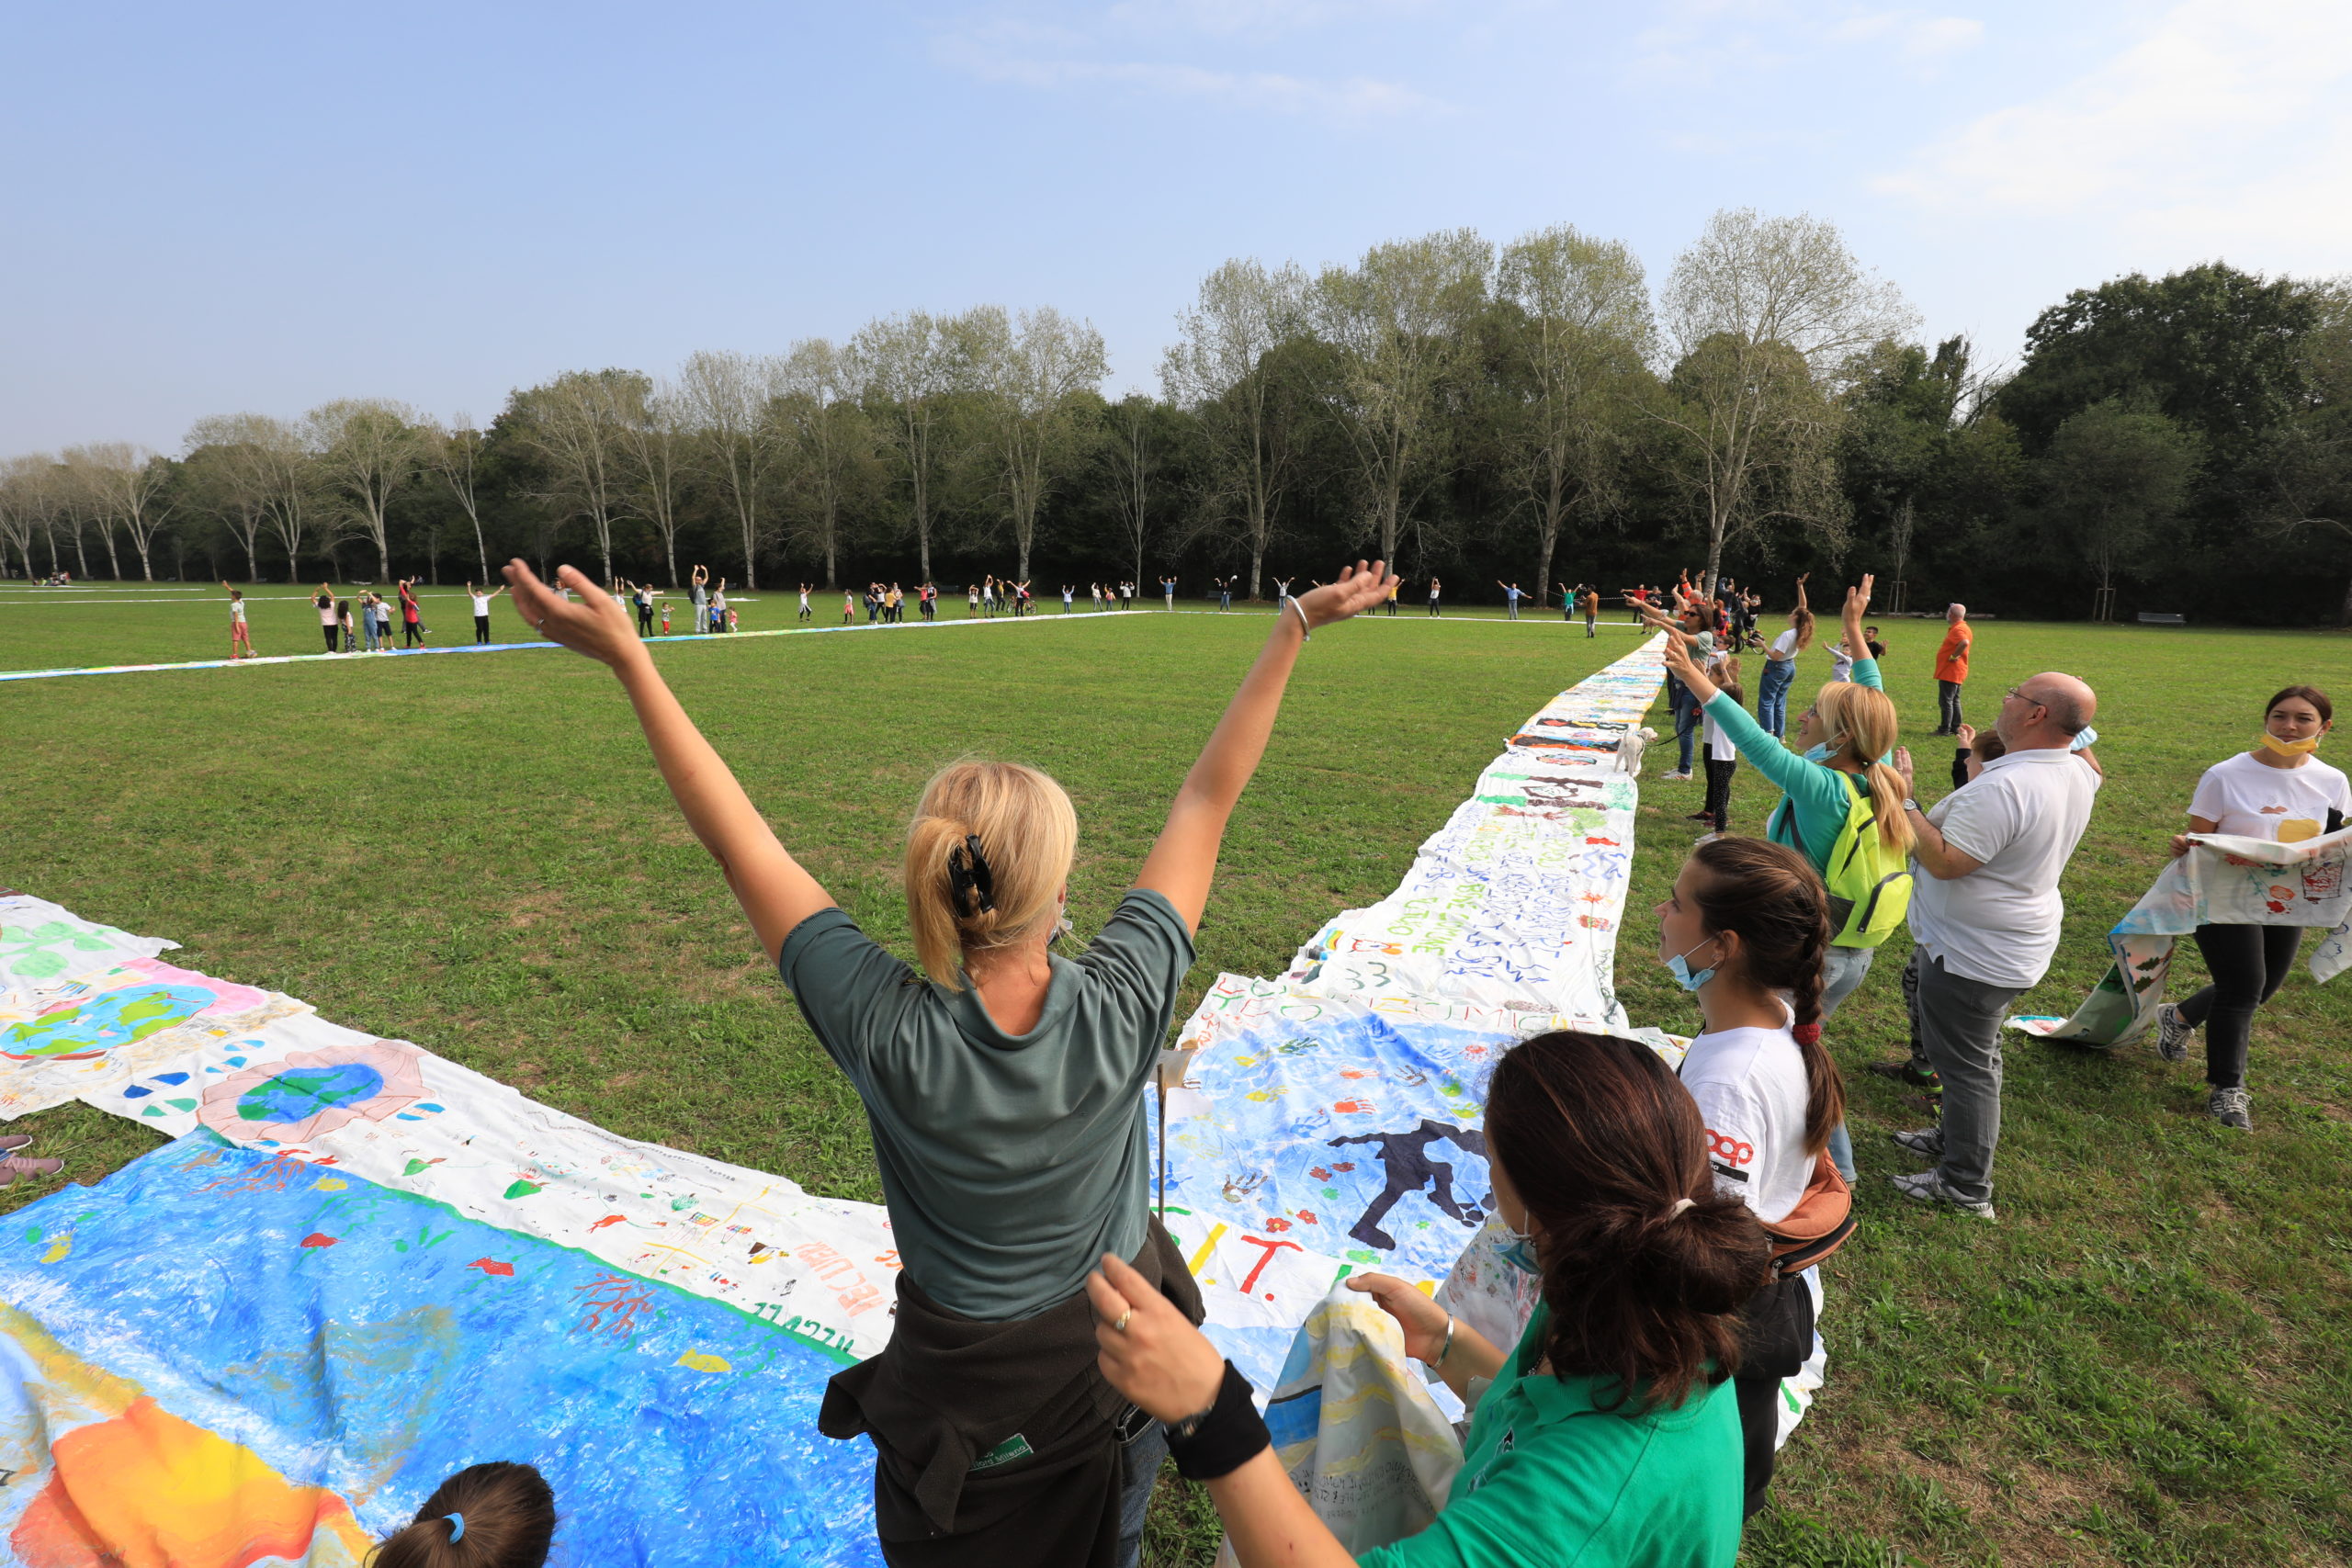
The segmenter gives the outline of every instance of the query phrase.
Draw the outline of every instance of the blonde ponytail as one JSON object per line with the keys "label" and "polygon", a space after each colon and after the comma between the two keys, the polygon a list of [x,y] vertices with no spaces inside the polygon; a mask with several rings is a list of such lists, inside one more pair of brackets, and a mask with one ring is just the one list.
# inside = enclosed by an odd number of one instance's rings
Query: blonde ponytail
{"label": "blonde ponytail", "polygon": [[1829,682],[1816,695],[1816,710],[1828,733],[1829,762],[1844,770],[1863,773],[1873,796],[1879,833],[1883,846],[1895,852],[1909,852],[1915,837],[1902,807],[1908,795],[1898,773],[1880,760],[1893,752],[1899,734],[1895,706],[1883,691],[1852,682]]}
{"label": "blonde ponytail", "polygon": [[933,980],[953,991],[964,988],[961,957],[968,953],[1022,945],[1056,922],[1075,851],[1076,818],[1067,794],[1046,773],[1020,764],[967,760],[949,764],[929,782],[910,827],[902,874],[909,917],[922,966]]}

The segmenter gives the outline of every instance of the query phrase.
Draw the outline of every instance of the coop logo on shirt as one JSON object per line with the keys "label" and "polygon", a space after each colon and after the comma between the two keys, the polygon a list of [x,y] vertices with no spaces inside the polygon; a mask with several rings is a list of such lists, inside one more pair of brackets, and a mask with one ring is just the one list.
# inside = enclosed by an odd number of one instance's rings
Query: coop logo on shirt
{"label": "coop logo on shirt", "polygon": [[1710,1128],[1708,1137],[1711,1157],[1716,1168],[1722,1174],[1742,1181],[1747,1180],[1747,1172],[1743,1168],[1752,1165],[1756,1153],[1752,1144],[1734,1138]]}

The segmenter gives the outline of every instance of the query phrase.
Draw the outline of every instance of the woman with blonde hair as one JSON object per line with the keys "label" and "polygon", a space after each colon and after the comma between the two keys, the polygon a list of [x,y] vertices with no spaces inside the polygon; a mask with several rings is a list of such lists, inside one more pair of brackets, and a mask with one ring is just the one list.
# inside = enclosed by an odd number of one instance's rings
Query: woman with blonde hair
{"label": "woman with blonde hair", "polygon": [[1200,1304],[1182,1258],[1148,1211],[1145,1086],[1170,1028],[1229,816],[1262,755],[1293,665],[1310,631],[1365,611],[1386,591],[1383,562],[1289,602],[1181,789],[1135,884],[1098,938],[1074,958],[1056,955],[1077,837],[1076,813],[1060,786],[1034,768],[970,760],[945,767],[927,786],[909,831],[903,882],[920,969],[875,944],[787,852],[669,690],[620,611],[599,600],[570,605],[518,559],[504,569],[519,611],[545,636],[610,667],[629,696],[673,798],[722,873],[816,1035],[864,1100],[902,1270],[888,1348],[832,1380],[819,1421],[830,1437],[871,1436],[876,1453],[876,1509],[884,1558],[893,1565],[1133,1563],[1161,1449],[1157,1428],[1102,1379],[1083,1285],[1104,1253],[1123,1258],[1196,1322]]}

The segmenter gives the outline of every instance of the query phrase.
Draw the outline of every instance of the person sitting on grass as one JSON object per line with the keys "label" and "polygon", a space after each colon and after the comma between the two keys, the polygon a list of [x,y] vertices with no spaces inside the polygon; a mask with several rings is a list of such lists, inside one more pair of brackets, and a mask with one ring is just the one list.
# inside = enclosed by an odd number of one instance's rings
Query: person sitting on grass
{"label": "person sitting on grass", "polygon": [[369,1568],[542,1568],[548,1560],[557,1522],[552,1490],[538,1470],[527,1464],[500,1461],[473,1465],[447,1478],[433,1493],[410,1523],[384,1540],[369,1557]]}
{"label": "person sitting on grass", "polygon": [[1404,1347],[1474,1408],[1463,1462],[1439,1517],[1421,1533],[1351,1559],[1283,1471],[1242,1375],[1142,1277],[1112,1254],[1089,1280],[1102,1374],[1124,1395],[1165,1424],[1179,1470],[1206,1485],[1241,1567],[1334,1568],[1352,1562],[1382,1568],[1500,1568],[1570,1562],[1668,1568],[1731,1568],[1740,1542],[1743,1472],[1738,1409],[1727,1379],[1740,1364],[1738,1312],[1770,1279],[1770,1241],[1747,1205],[1716,1189],[1700,1109],[1652,1051],[1622,1038],[1565,1031],[1535,1036],[1505,1053],[1487,1089],[1485,1127],[1495,1205],[1518,1239],[1504,1256],[1538,1277],[1542,1301],[1508,1353],[1403,1280],[1375,1272],[1349,1278],[1402,1325]]}
{"label": "person sitting on grass", "polygon": [[1171,1023],[1229,816],[1262,754],[1307,632],[1365,611],[1385,592],[1385,566],[1361,564],[1287,606],[1182,787],[1136,882],[1099,937],[1074,959],[1056,956],[1078,836],[1073,805],[1052,778],[1020,764],[966,760],[943,769],[926,787],[909,832],[902,879],[920,969],[874,943],[790,853],[681,706],[616,606],[565,604],[519,559],[504,569],[518,608],[546,636],[609,667],[628,696],[686,823],[712,855],[813,1032],[865,1102],[902,1269],[888,1348],[831,1381],[819,1427],[838,1439],[870,1434],[876,1452],[876,1528],[892,1563],[1134,1563],[1162,1449],[1097,1379],[1084,1280],[1100,1255],[1114,1253],[1195,1319],[1201,1309],[1185,1261],[1148,1211],[1145,1085]]}

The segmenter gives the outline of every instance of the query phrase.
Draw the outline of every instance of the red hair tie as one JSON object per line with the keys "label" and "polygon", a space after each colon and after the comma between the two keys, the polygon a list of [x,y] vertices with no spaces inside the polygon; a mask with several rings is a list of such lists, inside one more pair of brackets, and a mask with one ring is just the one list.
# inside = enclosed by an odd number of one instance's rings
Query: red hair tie
{"label": "red hair tie", "polygon": [[1821,1025],[1817,1022],[1794,1026],[1792,1031],[1793,1039],[1802,1046],[1810,1047],[1818,1045],[1821,1035]]}

